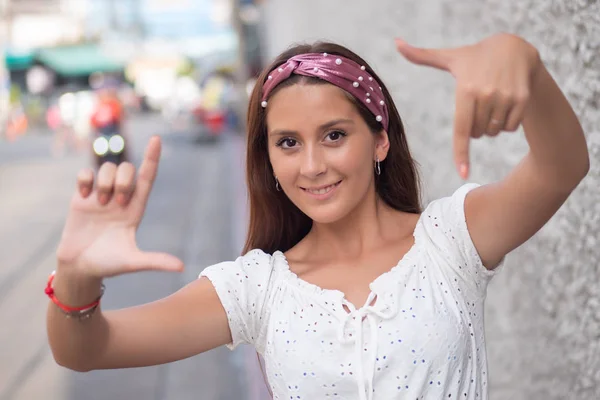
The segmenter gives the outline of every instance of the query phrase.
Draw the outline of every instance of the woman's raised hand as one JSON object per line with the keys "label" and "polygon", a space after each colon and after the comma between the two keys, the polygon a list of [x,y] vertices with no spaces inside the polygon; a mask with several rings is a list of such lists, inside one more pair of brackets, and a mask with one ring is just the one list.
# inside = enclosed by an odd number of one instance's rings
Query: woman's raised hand
{"label": "woman's raised hand", "polygon": [[501,131],[515,131],[520,126],[530,99],[532,83],[542,64],[537,50],[530,44],[518,36],[503,33],[494,35],[472,45],[446,49],[434,49],[416,48],[397,38],[396,45],[399,52],[410,62],[450,72],[456,78],[456,99],[454,125],[454,158],[460,174],[463,178],[467,178],[469,167],[469,141],[471,137],[478,138],[484,135],[495,136]]}
{"label": "woman's raised hand", "polygon": [[149,140],[144,158],[137,175],[135,167],[129,163],[123,163],[117,167],[114,163],[106,163],[101,166],[96,176],[92,170],[86,169],[78,172],[77,187],[72,199],[69,212],[57,252],[59,267],[72,269],[78,273],[99,278],[146,270],[180,271],[183,267],[182,261],[173,255],[162,253],[144,252],[139,249],[136,242],[136,231],[142,219],[157,173],[161,149],[161,143],[159,137],[154,137]]}

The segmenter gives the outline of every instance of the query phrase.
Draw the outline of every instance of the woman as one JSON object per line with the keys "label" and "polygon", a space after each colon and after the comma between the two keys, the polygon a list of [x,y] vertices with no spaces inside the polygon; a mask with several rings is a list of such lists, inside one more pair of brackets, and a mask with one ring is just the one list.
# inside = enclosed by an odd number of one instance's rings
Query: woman
{"label": "woman", "polygon": [[[232,348],[241,343],[252,343],[265,359],[269,385],[275,399],[344,398],[348,399],[435,398],[486,399],[487,379],[483,318],[483,306],[487,283],[506,254],[526,241],[547,222],[587,173],[589,161],[584,136],[576,116],[531,45],[516,36],[500,33],[473,45],[452,49],[419,49],[397,40],[398,51],[412,62],[448,71],[457,79],[454,151],[458,171],[466,179],[469,169],[469,138],[515,130],[523,123],[530,151],[518,166],[500,182],[483,186],[465,185],[421,211],[416,170],[407,145],[400,117],[384,84],[364,61],[346,49],[329,43],[295,47],[279,56],[259,79],[249,104],[248,185],[251,200],[250,225],[244,256],[206,268],[198,280],[165,299],[134,308],[104,312],[97,309],[104,277],[150,269],[181,271],[183,262],[171,255],[141,252],[134,238],[158,169],[160,139],[152,138],[136,179],[133,165],[104,165],[95,179],[90,171],[81,171],[58,252],[58,267],[46,290],[55,303],[48,310],[48,337],[56,360],[61,365],[80,371],[153,365],[182,359],[225,344]],[[64,312],[81,318],[65,318]]]}

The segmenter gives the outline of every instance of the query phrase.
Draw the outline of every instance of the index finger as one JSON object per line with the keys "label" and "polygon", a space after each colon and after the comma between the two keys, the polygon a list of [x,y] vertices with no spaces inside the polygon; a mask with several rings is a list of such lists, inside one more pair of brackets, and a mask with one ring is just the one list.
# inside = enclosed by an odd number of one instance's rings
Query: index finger
{"label": "index finger", "polygon": [[412,46],[400,38],[396,38],[396,48],[407,60],[415,64],[420,65],[427,66],[446,71],[450,70],[450,53],[447,49],[443,49],[421,48]]}
{"label": "index finger", "polygon": [[157,173],[161,150],[161,139],[157,136],[153,136],[148,143],[143,160],[139,169],[137,181],[134,196],[145,203],[147,200],[152,189]]}
{"label": "index finger", "polygon": [[469,172],[469,143],[474,122],[476,102],[475,97],[463,89],[457,89],[455,111],[454,125],[453,142],[454,159],[460,175],[463,179],[467,179]]}

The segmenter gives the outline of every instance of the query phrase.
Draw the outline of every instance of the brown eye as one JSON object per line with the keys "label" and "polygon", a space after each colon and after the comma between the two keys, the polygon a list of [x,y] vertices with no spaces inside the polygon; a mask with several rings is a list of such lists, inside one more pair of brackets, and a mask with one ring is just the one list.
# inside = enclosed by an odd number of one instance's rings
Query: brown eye
{"label": "brown eye", "polygon": [[289,138],[283,138],[276,143],[276,146],[286,149],[288,149],[294,147],[297,142],[295,139]]}
{"label": "brown eye", "polygon": [[346,134],[344,131],[337,130],[329,133],[328,132],[327,138],[328,136],[329,140],[335,142],[340,140],[347,135]]}

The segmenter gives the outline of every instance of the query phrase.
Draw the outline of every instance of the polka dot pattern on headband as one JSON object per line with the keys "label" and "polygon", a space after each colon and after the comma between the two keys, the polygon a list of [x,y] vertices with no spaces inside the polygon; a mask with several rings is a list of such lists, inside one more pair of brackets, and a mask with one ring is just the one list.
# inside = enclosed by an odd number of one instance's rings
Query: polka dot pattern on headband
{"label": "polka dot pattern on headband", "polygon": [[378,91],[371,85],[363,85],[364,81],[372,82],[376,80],[366,72],[366,67],[343,57],[326,53],[308,53],[291,57],[288,61],[272,70],[263,86],[261,106],[266,109],[269,93],[280,83],[294,74],[316,77],[322,79],[343,89],[350,93],[365,105],[372,113],[376,120],[382,124],[384,129],[388,129],[389,119],[385,96],[380,86]]}

